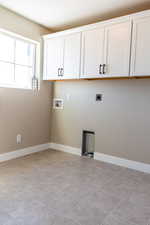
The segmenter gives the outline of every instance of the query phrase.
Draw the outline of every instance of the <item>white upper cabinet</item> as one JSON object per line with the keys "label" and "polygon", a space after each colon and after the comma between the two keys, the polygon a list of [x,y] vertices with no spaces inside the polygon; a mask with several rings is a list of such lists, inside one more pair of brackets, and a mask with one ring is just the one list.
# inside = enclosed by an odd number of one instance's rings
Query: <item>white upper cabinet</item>
{"label": "white upper cabinet", "polygon": [[51,80],[89,78],[105,78],[139,76],[150,76],[150,10],[148,10],[143,12],[130,15],[81,27],[56,33],[44,36],[44,71],[43,80]]}
{"label": "white upper cabinet", "polygon": [[44,47],[45,51],[44,60],[44,80],[56,80],[61,78],[61,69],[63,66],[63,55],[64,43],[64,39],[61,37],[57,38],[51,38],[45,41],[45,45]]}
{"label": "white upper cabinet", "polygon": [[80,48],[81,43],[80,38],[81,34],[80,33],[76,33],[74,34],[60,37],[47,39],[45,42],[44,61],[44,80],[51,80],[79,78],[80,68],[80,52],[81,46]]}
{"label": "white upper cabinet", "polygon": [[126,21],[124,22],[119,22],[106,27],[105,32],[105,51],[104,62],[103,73],[103,77],[124,77],[129,76],[130,55],[131,33],[131,21]]}
{"label": "white upper cabinet", "polygon": [[79,78],[80,72],[80,60],[81,42],[81,33],[74,33],[76,34],[68,35],[64,38],[64,50],[63,67],[63,79],[70,79],[74,78],[75,79]]}
{"label": "white upper cabinet", "polygon": [[82,33],[82,72],[81,77],[84,78],[110,77],[129,76],[129,68],[130,54],[131,32],[131,21],[126,19],[123,21],[116,21],[112,25],[104,24],[104,27],[95,29],[95,30],[86,31]]}
{"label": "white upper cabinet", "polygon": [[150,12],[148,17],[148,15],[144,16],[142,15],[141,17],[140,15],[134,18],[133,19],[133,35],[132,46],[131,69],[131,76],[150,76]]}
{"label": "white upper cabinet", "polygon": [[104,57],[104,28],[97,28],[99,29],[95,29],[83,32],[82,35],[82,48],[81,73],[81,78],[94,78],[101,77],[102,66]]}

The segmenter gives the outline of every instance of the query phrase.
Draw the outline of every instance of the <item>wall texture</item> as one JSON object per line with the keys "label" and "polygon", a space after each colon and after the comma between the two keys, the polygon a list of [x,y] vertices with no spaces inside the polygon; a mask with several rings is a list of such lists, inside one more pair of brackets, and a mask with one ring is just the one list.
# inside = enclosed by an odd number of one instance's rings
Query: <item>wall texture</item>
{"label": "wall texture", "polygon": [[[64,110],[53,110],[53,120],[51,141],[60,144],[68,145],[74,147],[81,147],[82,131],[84,129],[94,130],[96,134],[95,139],[95,151],[106,154],[143,162],[150,163],[150,79],[142,79],[138,80],[109,80],[66,82],[57,82],[54,86],[54,97],[63,98],[64,100]],[[95,97],[96,93],[103,93],[103,102],[96,102]],[[69,94],[71,99],[68,100]]]}
{"label": "wall texture", "polygon": [[[0,150],[0,154],[6,152],[12,151],[26,147],[40,144],[44,143],[49,142],[50,136],[50,126],[51,122],[50,118],[51,96],[51,87],[50,83],[41,82],[41,90],[37,93],[32,91],[26,90],[3,88],[0,87]],[[50,31],[4,8],[0,7],[0,27],[32,39],[39,41],[41,40],[41,35],[45,34],[50,33]],[[22,144],[16,145],[16,135],[21,134],[23,139],[22,140]],[[1,70],[0,75],[3,75]]]}

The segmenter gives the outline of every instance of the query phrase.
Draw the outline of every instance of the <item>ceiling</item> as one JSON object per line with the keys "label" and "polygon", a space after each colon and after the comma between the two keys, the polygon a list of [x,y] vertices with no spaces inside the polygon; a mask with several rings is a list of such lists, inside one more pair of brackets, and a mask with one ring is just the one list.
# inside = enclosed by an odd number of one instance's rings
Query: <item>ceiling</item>
{"label": "ceiling", "polygon": [[150,0],[0,0],[0,4],[5,7],[29,19],[47,27],[54,30],[60,30],[77,26],[91,23],[106,19],[112,18],[116,16],[121,16],[130,13],[135,12],[146,9],[150,9]]}

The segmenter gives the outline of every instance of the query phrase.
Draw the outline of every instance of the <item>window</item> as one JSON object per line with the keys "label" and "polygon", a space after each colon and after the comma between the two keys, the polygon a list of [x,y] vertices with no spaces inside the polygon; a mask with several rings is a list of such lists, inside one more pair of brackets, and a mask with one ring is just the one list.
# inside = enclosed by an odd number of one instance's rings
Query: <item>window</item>
{"label": "window", "polygon": [[38,59],[39,51],[39,43],[22,37],[20,35],[16,35],[12,33],[1,30],[0,31],[0,86],[5,87],[13,87],[17,88],[32,89],[32,83],[34,78],[35,80],[37,76],[38,78],[38,69],[37,65],[39,65]]}

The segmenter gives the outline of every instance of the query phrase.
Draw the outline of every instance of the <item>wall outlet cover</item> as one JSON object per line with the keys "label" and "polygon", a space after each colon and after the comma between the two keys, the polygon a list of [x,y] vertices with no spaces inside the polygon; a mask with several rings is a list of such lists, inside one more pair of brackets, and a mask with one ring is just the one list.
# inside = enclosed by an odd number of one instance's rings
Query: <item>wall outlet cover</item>
{"label": "wall outlet cover", "polygon": [[96,101],[102,101],[103,95],[101,94],[96,94]]}

